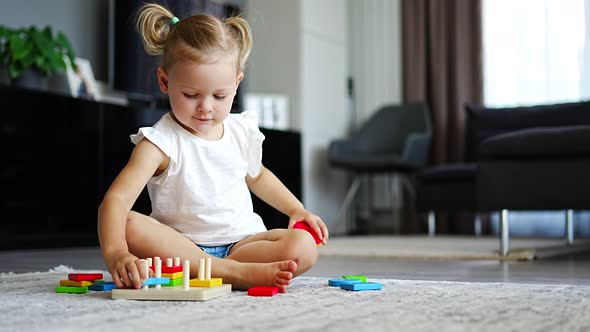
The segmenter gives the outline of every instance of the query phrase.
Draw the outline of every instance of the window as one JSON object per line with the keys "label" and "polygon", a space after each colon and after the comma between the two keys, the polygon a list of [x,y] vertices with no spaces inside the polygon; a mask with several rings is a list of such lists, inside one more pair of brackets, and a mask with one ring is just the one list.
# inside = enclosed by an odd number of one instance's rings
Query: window
{"label": "window", "polygon": [[483,0],[484,90],[484,101],[487,106],[498,107],[575,101],[590,98],[590,67],[590,61],[585,61],[586,57],[590,58],[590,50],[585,50],[585,0]]}

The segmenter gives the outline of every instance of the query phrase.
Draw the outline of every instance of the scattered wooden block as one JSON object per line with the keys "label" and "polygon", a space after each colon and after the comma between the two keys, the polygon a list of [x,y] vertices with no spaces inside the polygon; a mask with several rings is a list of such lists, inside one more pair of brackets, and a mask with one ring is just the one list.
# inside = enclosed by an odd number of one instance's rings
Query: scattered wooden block
{"label": "scattered wooden block", "polygon": [[58,286],[55,288],[55,292],[58,293],[69,293],[84,294],[88,293],[88,287],[84,287],[66,286]]}
{"label": "scattered wooden block", "polygon": [[376,290],[381,290],[382,288],[382,284],[373,282],[368,282],[364,283],[360,283],[346,284],[342,284],[341,287],[343,289],[353,291]]}
{"label": "scattered wooden block", "polygon": [[89,286],[88,289],[94,291],[108,291],[117,288],[115,284],[112,282],[101,282],[103,283],[99,283]]}
{"label": "scattered wooden block", "polygon": [[190,280],[190,287],[216,287],[222,285],[222,278],[212,278],[208,280],[201,280],[196,278]]}
{"label": "scattered wooden block", "polygon": [[330,279],[328,283],[330,287],[331,286],[336,287],[341,287],[342,284],[346,283],[350,284],[357,283],[361,283],[362,281],[358,279],[345,279],[341,278],[343,279]]}
{"label": "scattered wooden block", "polygon": [[367,281],[367,277],[362,275],[344,275],[343,278],[346,279],[355,279],[360,280],[364,283],[368,282]]}
{"label": "scattered wooden block", "polygon": [[71,273],[73,274],[68,274],[68,278],[69,280],[78,281],[93,281],[103,279],[103,274],[101,273]]}
{"label": "scattered wooden block", "polygon": [[167,287],[159,289],[152,288],[148,289],[112,289],[112,299],[143,300],[196,301],[204,301],[232,293],[231,292],[231,284],[224,284],[217,287],[209,287],[205,288],[199,287],[192,287],[187,290],[182,286]]}
{"label": "scattered wooden block", "polygon": [[82,281],[64,280],[60,280],[60,286],[82,287],[86,287],[95,284],[95,282],[89,281]]}
{"label": "scattered wooden block", "polygon": [[256,287],[249,288],[248,291],[248,295],[251,296],[264,296],[271,297],[278,293],[279,291],[279,287],[277,286],[254,286]]}

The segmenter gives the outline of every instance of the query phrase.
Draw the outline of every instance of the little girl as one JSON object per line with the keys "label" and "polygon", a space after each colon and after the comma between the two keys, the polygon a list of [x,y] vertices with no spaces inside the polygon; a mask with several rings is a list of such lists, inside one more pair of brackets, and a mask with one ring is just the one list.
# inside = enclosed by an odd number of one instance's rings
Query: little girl
{"label": "little girl", "polygon": [[[326,244],[329,235],[326,225],[317,215],[309,212],[261,162],[263,134],[258,129],[256,120],[246,113],[230,115],[230,109],[237,89],[244,76],[243,70],[250,52],[252,41],[249,25],[242,18],[232,17],[221,20],[211,16],[199,14],[180,20],[161,5],[147,4],[140,9],[136,23],[147,53],[162,56],[157,75],[161,91],[169,96],[172,111],[164,116],[152,127],[141,128],[131,139],[136,145],[128,163],[114,181],[98,210],[98,231],[103,257],[117,287],[138,287],[147,276],[143,271],[144,257],[180,257],[190,260],[194,278],[200,258],[212,257],[212,275],[232,284],[235,289],[245,289],[257,285],[276,285],[284,293],[292,278],[310,269],[317,259],[317,245],[308,232],[292,228],[296,221],[305,220]],[[267,231],[260,217],[253,212],[250,191],[289,217],[288,229],[276,229]],[[130,210],[146,183],[152,203],[152,212],[149,217]]]}

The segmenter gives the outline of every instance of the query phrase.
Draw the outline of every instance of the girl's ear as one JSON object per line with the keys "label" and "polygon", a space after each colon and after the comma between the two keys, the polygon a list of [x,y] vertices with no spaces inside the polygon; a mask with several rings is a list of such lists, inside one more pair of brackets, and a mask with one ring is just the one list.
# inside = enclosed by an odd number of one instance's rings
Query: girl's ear
{"label": "girl's ear", "polygon": [[157,75],[158,79],[159,86],[161,91],[165,94],[167,94],[169,90],[168,89],[168,79],[166,71],[161,67],[158,67]]}
{"label": "girl's ear", "polygon": [[238,75],[237,80],[237,85],[238,87],[241,81],[242,81],[244,77],[244,73],[242,72],[241,71]]}

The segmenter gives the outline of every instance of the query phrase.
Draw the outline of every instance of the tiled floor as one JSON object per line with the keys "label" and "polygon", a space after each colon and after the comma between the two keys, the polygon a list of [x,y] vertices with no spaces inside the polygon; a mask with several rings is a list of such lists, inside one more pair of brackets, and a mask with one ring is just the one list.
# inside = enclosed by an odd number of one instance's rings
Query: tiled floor
{"label": "tiled floor", "polygon": [[[504,282],[558,284],[585,285],[590,286],[590,252],[561,257],[525,262],[472,261],[421,260],[366,259],[333,257],[321,257],[316,264],[305,276],[326,277],[336,277],[346,274],[363,274],[371,278],[386,278],[397,279],[463,281],[476,282]],[[70,266],[76,269],[105,269],[98,247],[84,248],[7,251],[0,251],[0,272],[12,272],[19,273],[41,271],[46,271],[61,264]]]}

